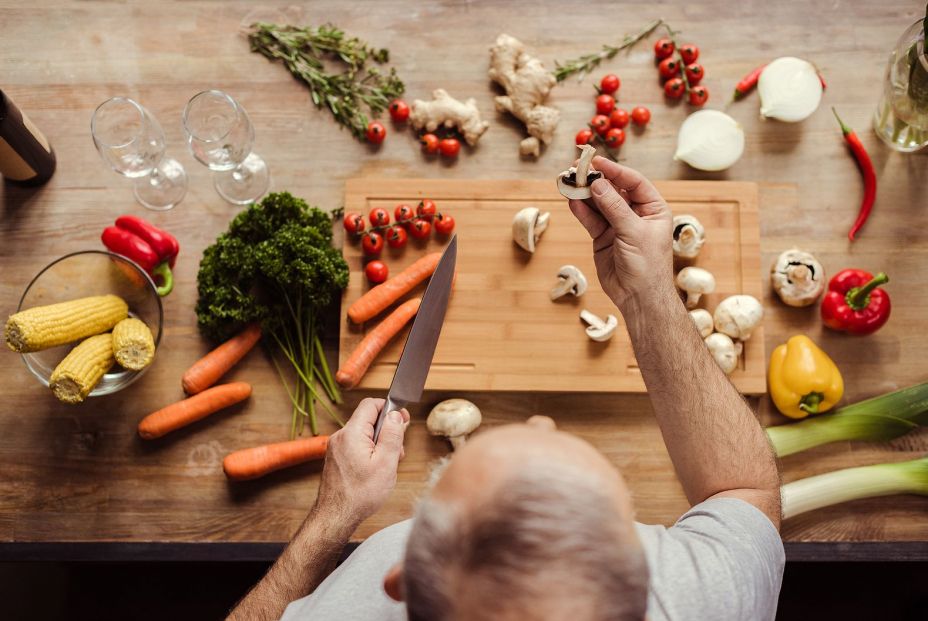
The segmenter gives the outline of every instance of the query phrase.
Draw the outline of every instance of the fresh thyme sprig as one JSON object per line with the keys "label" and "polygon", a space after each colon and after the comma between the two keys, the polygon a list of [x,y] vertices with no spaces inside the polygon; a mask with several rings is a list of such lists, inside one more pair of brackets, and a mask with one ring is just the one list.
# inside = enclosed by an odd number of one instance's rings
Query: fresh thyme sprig
{"label": "fresh thyme sprig", "polygon": [[626,35],[621,44],[617,46],[603,45],[600,52],[589,54],[561,63],[555,62],[554,74],[558,83],[575,74],[579,74],[577,79],[581,79],[597,67],[602,61],[613,58],[619,51],[629,48],[648,36],[655,30],[664,23],[662,19],[657,19],[635,35]]}
{"label": "fresh thyme sprig", "polygon": [[[385,110],[391,100],[401,95],[406,89],[393,68],[387,74],[374,67],[365,67],[368,59],[380,65],[389,61],[389,50],[372,48],[356,37],[349,37],[337,27],[327,24],[317,28],[265,23],[252,24],[248,37],[252,50],[274,60],[281,60],[292,74],[308,86],[314,104],[318,107],[326,107],[339,123],[347,127],[358,140],[364,141],[368,122],[368,112],[375,117]],[[339,61],[347,67],[340,73],[327,70],[325,61]]]}

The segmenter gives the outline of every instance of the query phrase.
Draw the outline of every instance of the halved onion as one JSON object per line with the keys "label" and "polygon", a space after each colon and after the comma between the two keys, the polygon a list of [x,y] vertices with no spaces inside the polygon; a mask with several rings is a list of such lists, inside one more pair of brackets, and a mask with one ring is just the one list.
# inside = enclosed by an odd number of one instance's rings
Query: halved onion
{"label": "halved onion", "polygon": [[744,130],[731,116],[719,111],[706,109],[695,112],[686,118],[680,128],[678,135],[678,144],[674,159],[683,161],[694,168],[707,171],[717,171],[726,169],[735,163],[743,155],[744,145]]}
{"label": "halved onion", "polygon": [[816,67],[807,61],[793,57],[781,57],[768,64],[763,70],[759,78],[758,87],[761,103],[761,116],[788,122],[799,122],[809,117],[817,108],[821,100],[823,90]]}

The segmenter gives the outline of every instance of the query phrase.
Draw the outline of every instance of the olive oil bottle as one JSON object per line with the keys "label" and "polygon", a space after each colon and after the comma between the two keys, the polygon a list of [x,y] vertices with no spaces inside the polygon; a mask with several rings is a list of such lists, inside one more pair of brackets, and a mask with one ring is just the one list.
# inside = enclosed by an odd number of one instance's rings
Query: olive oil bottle
{"label": "olive oil bottle", "polygon": [[48,181],[56,170],[56,156],[46,137],[16,105],[0,89],[0,176],[9,183],[31,186],[40,185]]}

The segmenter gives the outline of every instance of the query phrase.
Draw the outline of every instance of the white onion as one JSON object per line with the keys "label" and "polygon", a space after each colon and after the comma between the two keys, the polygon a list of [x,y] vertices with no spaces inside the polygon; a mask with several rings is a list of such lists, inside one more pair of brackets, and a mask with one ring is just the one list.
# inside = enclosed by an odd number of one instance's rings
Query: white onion
{"label": "white onion", "polygon": [[794,57],[781,57],[768,64],[763,70],[759,78],[758,87],[761,103],[761,116],[788,122],[799,122],[809,117],[817,108],[821,100],[823,90],[817,70],[810,62]]}
{"label": "white onion", "polygon": [[744,148],[744,130],[733,118],[722,112],[714,110],[701,110],[692,114],[685,119],[679,130],[677,150],[673,159],[683,161],[696,169],[711,171],[723,170],[734,164],[742,155]]}

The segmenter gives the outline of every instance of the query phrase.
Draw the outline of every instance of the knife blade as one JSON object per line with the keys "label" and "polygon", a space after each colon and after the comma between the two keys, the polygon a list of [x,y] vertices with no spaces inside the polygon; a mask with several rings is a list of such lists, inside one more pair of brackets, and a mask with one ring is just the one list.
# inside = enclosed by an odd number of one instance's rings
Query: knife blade
{"label": "knife blade", "polygon": [[376,445],[386,414],[391,411],[399,410],[411,403],[417,402],[421,397],[442,327],[451,291],[451,287],[455,272],[457,241],[454,234],[430,279],[407,339],[390,387],[385,404],[375,423],[373,438]]}

